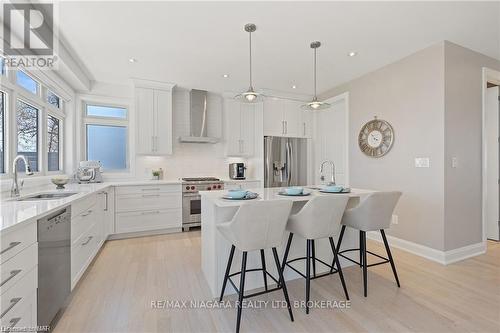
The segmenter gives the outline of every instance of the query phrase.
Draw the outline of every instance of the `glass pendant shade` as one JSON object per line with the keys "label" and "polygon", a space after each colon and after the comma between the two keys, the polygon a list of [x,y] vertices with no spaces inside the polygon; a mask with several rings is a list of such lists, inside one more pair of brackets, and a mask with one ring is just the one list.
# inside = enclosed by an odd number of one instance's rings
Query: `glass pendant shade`
{"label": "glass pendant shade", "polygon": [[252,83],[252,45],[251,34],[256,31],[256,25],[250,23],[245,25],[244,30],[249,33],[249,71],[250,85],[248,90],[235,96],[234,98],[239,101],[243,103],[255,103],[263,101],[263,96],[259,93],[255,92]]}
{"label": "glass pendant shade", "polygon": [[318,101],[317,96],[317,88],[316,90],[317,82],[317,77],[316,79],[317,73],[316,59],[317,57],[317,50],[321,45],[320,41],[315,41],[310,44],[310,46],[314,51],[314,96],[311,102],[309,102],[301,106],[302,109],[307,110],[313,111],[326,109],[330,107],[331,106],[329,103]]}

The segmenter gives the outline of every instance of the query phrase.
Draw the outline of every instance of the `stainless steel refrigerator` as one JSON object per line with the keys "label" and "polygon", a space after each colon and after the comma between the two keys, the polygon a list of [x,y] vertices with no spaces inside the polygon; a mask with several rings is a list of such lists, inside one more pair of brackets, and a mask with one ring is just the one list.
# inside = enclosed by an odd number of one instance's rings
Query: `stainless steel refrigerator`
{"label": "stainless steel refrigerator", "polygon": [[307,185],[307,139],[265,136],[264,141],[264,187],[282,187],[300,185]]}

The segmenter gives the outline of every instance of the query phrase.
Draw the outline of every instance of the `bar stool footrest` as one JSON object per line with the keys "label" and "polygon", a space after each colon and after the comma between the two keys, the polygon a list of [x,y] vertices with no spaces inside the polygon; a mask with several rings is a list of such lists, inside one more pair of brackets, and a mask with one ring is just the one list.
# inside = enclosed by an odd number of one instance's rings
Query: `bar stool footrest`
{"label": "bar stool footrest", "polygon": [[[378,265],[388,263],[391,261],[389,259],[375,253],[371,251],[367,250],[366,251],[367,253],[371,255],[375,256],[381,259],[383,259],[383,261],[372,264],[367,265],[367,267],[377,266]],[[354,249],[349,249],[343,250],[338,252],[338,255],[356,264],[361,267],[362,266],[361,263],[354,260],[344,255],[342,253],[356,251],[360,251],[360,249],[358,248],[352,248]]]}
{"label": "bar stool footrest", "polygon": [[[311,276],[310,279],[312,280],[326,276],[334,274],[338,272],[338,270],[334,268],[333,267],[332,265],[328,264],[320,259],[316,258],[310,258],[319,262],[329,268],[330,268],[330,271],[314,276]],[[306,257],[300,257],[293,259],[286,262],[285,265],[287,266],[304,278],[306,278],[306,276],[301,272],[294,267],[289,264],[291,263],[300,260],[305,260],[308,258]]]}
{"label": "bar stool footrest", "polygon": [[[266,270],[265,270],[261,268],[254,268],[256,269],[251,269],[245,270],[245,273],[250,272],[260,272],[264,271],[266,274],[268,276],[279,286],[277,287],[259,292],[253,293],[248,295],[244,295],[243,298],[248,298],[260,295],[278,290],[282,289],[278,280]],[[232,286],[235,291],[239,294],[239,290],[234,283],[231,278],[232,277],[237,275],[241,275],[241,271],[228,275],[228,280],[229,282]]]}

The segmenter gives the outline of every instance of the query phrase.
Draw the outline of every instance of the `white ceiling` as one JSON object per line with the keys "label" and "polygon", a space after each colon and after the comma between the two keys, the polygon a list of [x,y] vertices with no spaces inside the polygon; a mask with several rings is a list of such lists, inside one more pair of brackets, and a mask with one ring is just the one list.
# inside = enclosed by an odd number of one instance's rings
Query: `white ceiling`
{"label": "white ceiling", "polygon": [[[448,40],[500,60],[500,2],[272,2],[138,2],[116,1],[112,2],[61,2],[59,11],[60,33],[96,81],[123,83],[131,77],[172,82],[184,87],[221,91],[246,89],[248,85],[248,34],[243,31],[244,24],[250,22],[257,24],[257,31],[253,34],[254,48],[254,85],[256,89],[264,88],[287,92],[312,94],[312,52],[309,45],[312,40],[319,40],[323,44],[318,53],[318,91],[321,92],[369,72],[442,40]],[[359,52],[355,58],[346,56],[349,51]],[[137,63],[128,62],[131,57],[138,59]],[[226,73],[231,76],[226,79],[221,76]]]}

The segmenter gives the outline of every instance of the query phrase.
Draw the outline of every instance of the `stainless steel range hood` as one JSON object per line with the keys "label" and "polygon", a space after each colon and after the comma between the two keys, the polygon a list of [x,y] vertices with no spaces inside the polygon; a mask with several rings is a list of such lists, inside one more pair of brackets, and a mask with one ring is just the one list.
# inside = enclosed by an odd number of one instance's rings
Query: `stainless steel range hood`
{"label": "stainless steel range hood", "polygon": [[207,91],[193,89],[190,92],[190,136],[180,136],[180,142],[193,143],[217,143],[220,139],[213,137],[209,137],[207,133]]}

